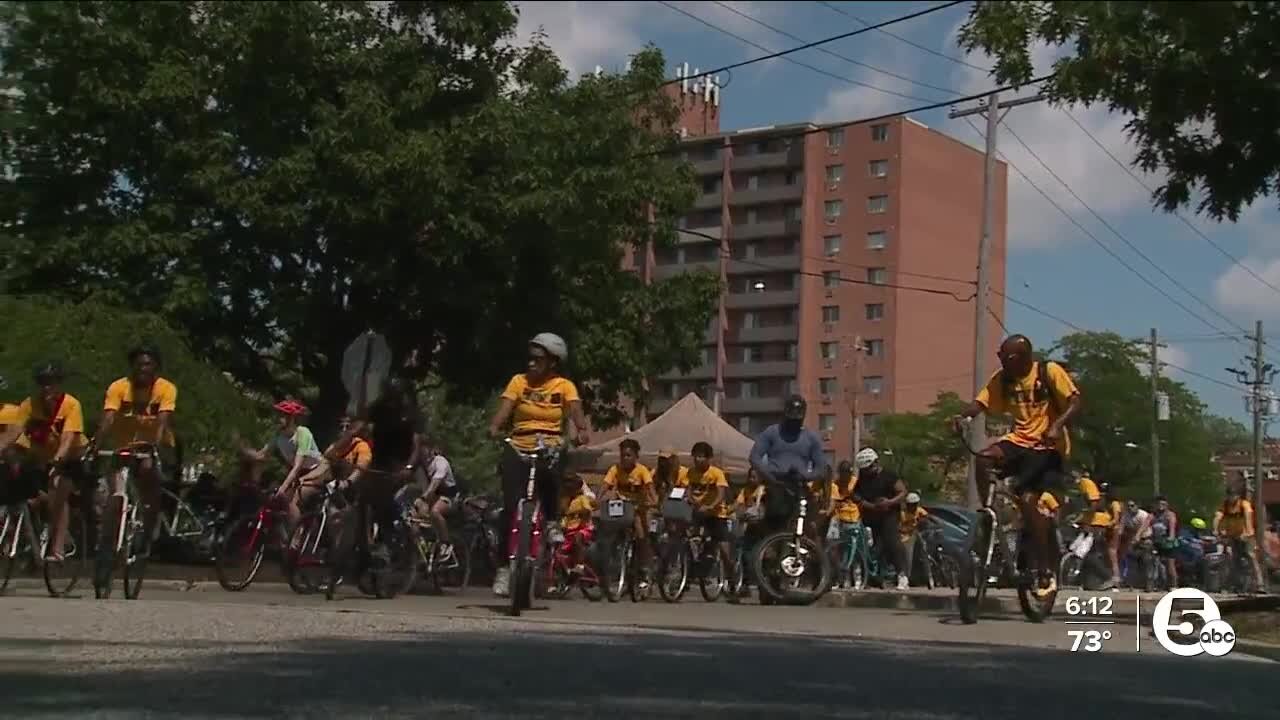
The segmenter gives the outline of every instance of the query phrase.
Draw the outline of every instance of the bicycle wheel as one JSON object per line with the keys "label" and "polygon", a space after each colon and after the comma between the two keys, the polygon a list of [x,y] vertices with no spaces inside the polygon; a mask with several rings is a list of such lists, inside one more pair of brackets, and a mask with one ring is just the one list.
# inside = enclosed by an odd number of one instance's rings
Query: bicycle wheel
{"label": "bicycle wheel", "polygon": [[471,559],[468,553],[455,544],[444,558],[437,557],[435,565],[435,572],[438,578],[437,583],[440,588],[452,588],[465,589],[468,585],[471,575]]}
{"label": "bicycle wheel", "polygon": [[660,563],[658,575],[659,579],[658,583],[659,593],[663,600],[669,603],[679,602],[687,589],[688,583],[689,567],[691,560],[687,546],[683,544],[667,548]]}
{"label": "bicycle wheel", "polygon": [[828,556],[818,542],[807,536],[797,537],[794,532],[783,530],[768,536],[761,541],[753,553],[752,567],[762,595],[773,602],[797,605],[810,605],[822,596],[830,586],[832,571]]}
{"label": "bicycle wheel", "polygon": [[990,527],[991,517],[981,512],[970,530],[969,542],[959,565],[958,590],[958,608],[962,623],[973,624],[977,622],[980,608],[984,600],[989,578],[986,559],[991,548],[992,536]]}
{"label": "bicycle wheel", "polygon": [[[130,518],[130,527],[125,541],[126,555],[122,575],[125,588],[125,599],[135,600],[139,597],[145,575],[146,566],[151,552],[153,533],[145,531],[144,522],[141,517]],[[142,511],[139,507],[138,516],[142,515]]]}
{"label": "bicycle wheel", "polygon": [[287,582],[292,591],[300,595],[307,595],[317,592],[325,587],[330,570],[325,561],[327,546],[327,540],[323,535],[328,533],[321,530],[324,526],[324,518],[321,510],[304,515],[297,527],[286,551],[284,568]]}
{"label": "bicycle wheel", "polygon": [[602,581],[605,585],[606,593],[609,602],[618,602],[628,589],[632,559],[634,552],[633,546],[630,540],[624,537],[614,542],[612,550],[605,558]]}
{"label": "bicycle wheel", "polygon": [[2,520],[0,520],[0,572],[0,592],[4,592],[8,585],[19,560],[23,526],[23,514],[19,512],[13,512],[5,508]]}
{"label": "bicycle wheel", "polygon": [[523,610],[531,607],[533,588],[533,568],[529,556],[532,541],[533,505],[529,501],[520,504],[519,530],[517,536],[517,544],[515,556],[510,562],[510,614],[517,618]]}
{"label": "bicycle wheel", "polygon": [[264,559],[268,536],[268,531],[259,515],[248,515],[235,522],[225,533],[215,553],[215,571],[220,585],[227,591],[239,592],[250,586],[260,569]]}
{"label": "bicycle wheel", "polygon": [[412,588],[416,581],[418,566],[418,549],[406,529],[392,532],[393,537],[386,544],[390,557],[387,566],[369,573],[373,578],[374,594],[378,599],[393,599],[403,588]]}
{"label": "bicycle wheel", "polygon": [[1060,586],[1069,588],[1082,587],[1082,582],[1081,572],[1083,565],[1082,561],[1078,556],[1073,553],[1067,553],[1060,561],[1058,572],[1058,581]]}
{"label": "bicycle wheel", "polygon": [[709,556],[702,560],[703,567],[699,573],[698,577],[700,593],[705,602],[711,603],[716,602],[725,591],[728,583],[725,577],[725,570],[721,562],[718,549],[712,548]]}
{"label": "bicycle wheel", "polygon": [[73,591],[82,575],[88,570],[88,539],[89,533],[87,521],[77,509],[68,514],[68,536],[62,552],[63,562],[45,562],[43,570],[45,585],[51,597],[60,597]]}

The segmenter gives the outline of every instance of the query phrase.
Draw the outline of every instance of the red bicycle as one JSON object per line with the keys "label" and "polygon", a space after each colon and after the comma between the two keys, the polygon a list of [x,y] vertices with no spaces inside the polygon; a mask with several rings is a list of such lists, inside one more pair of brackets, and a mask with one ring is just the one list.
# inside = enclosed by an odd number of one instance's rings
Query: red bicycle
{"label": "red bicycle", "polygon": [[585,598],[593,602],[600,601],[604,596],[605,592],[603,580],[589,561],[585,563],[582,571],[575,571],[572,556],[563,543],[552,548],[543,583],[545,596],[552,599],[562,599],[576,586]]}
{"label": "red bicycle", "polygon": [[225,590],[234,592],[243,591],[251,585],[260,570],[269,545],[278,550],[285,546],[285,504],[273,495],[266,500],[255,514],[244,516],[231,525],[225,532],[215,551],[215,570],[219,583]]}

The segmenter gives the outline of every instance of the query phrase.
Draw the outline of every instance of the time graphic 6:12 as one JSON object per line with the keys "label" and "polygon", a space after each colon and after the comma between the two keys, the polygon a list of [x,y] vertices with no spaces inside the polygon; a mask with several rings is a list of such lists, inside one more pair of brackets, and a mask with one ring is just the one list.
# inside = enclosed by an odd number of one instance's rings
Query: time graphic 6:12
{"label": "time graphic 6:12", "polygon": [[1072,640],[1071,652],[1077,652],[1082,649],[1087,652],[1097,652],[1101,650],[1104,642],[1111,639],[1113,634],[1111,630],[1070,630],[1066,633]]}
{"label": "time graphic 6:12", "polygon": [[1072,596],[1066,599],[1065,609],[1068,616],[1113,616],[1113,598],[1105,596],[1082,597]]}

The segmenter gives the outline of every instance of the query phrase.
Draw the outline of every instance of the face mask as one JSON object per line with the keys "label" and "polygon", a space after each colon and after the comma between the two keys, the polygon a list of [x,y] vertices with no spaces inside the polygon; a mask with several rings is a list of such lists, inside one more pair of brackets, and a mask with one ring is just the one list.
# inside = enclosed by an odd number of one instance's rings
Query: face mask
{"label": "face mask", "polygon": [[784,419],[781,424],[781,428],[789,432],[798,432],[802,426],[802,420]]}

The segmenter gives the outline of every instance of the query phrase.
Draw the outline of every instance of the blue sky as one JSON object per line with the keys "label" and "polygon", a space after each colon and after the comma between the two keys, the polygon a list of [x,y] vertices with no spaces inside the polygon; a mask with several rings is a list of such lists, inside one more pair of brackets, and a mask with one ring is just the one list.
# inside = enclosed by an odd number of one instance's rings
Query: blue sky
{"label": "blue sky", "polygon": [[[1248,350],[1242,331],[1261,319],[1277,337],[1267,352],[1280,367],[1280,292],[1259,281],[1174,216],[1152,210],[1149,193],[1106,152],[1127,163],[1134,153],[1122,130],[1126,119],[1100,108],[1063,110],[1040,103],[1011,110],[1000,136],[1001,154],[1027,177],[1010,170],[1008,294],[1085,329],[1145,338],[1154,326],[1170,344],[1161,357],[1173,366],[1163,371],[1194,389],[1215,413],[1245,419],[1241,392],[1223,368],[1241,366]],[[848,16],[816,2],[692,2],[672,0],[668,3],[711,24],[712,28],[657,2],[519,2],[523,38],[541,27],[561,59],[577,75],[598,66],[621,68],[629,55],[651,42],[663,50],[672,69],[681,62],[706,70],[766,54],[726,32],[776,52],[802,43],[744,18],[753,17],[806,42],[864,27],[855,17],[874,23],[929,7],[925,2],[831,2]],[[730,129],[809,120],[852,120],[955,98],[945,88],[967,96],[994,86],[985,73],[875,31],[825,45],[789,56],[858,85],[777,59],[736,70],[721,95],[721,128]],[[1219,224],[1184,211],[1182,217],[1272,286],[1280,289],[1280,217],[1274,197],[1252,206],[1236,224]],[[888,28],[896,36],[979,67],[990,67],[989,58],[962,53],[954,38],[971,5],[964,4]],[[1010,303],[1005,324],[1044,344],[1072,330],[1038,313]],[[970,144],[981,145],[981,137],[963,120],[948,120],[945,108],[911,115],[917,120]],[[1037,69],[1048,69],[1055,55],[1051,47],[1036,52]],[[1160,185],[1160,176],[1132,172],[1150,188]],[[1100,242],[1147,280],[1143,281],[1099,246]],[[1150,287],[1149,281],[1204,320],[1199,319]],[[1039,193],[1052,197],[1082,230]]]}

